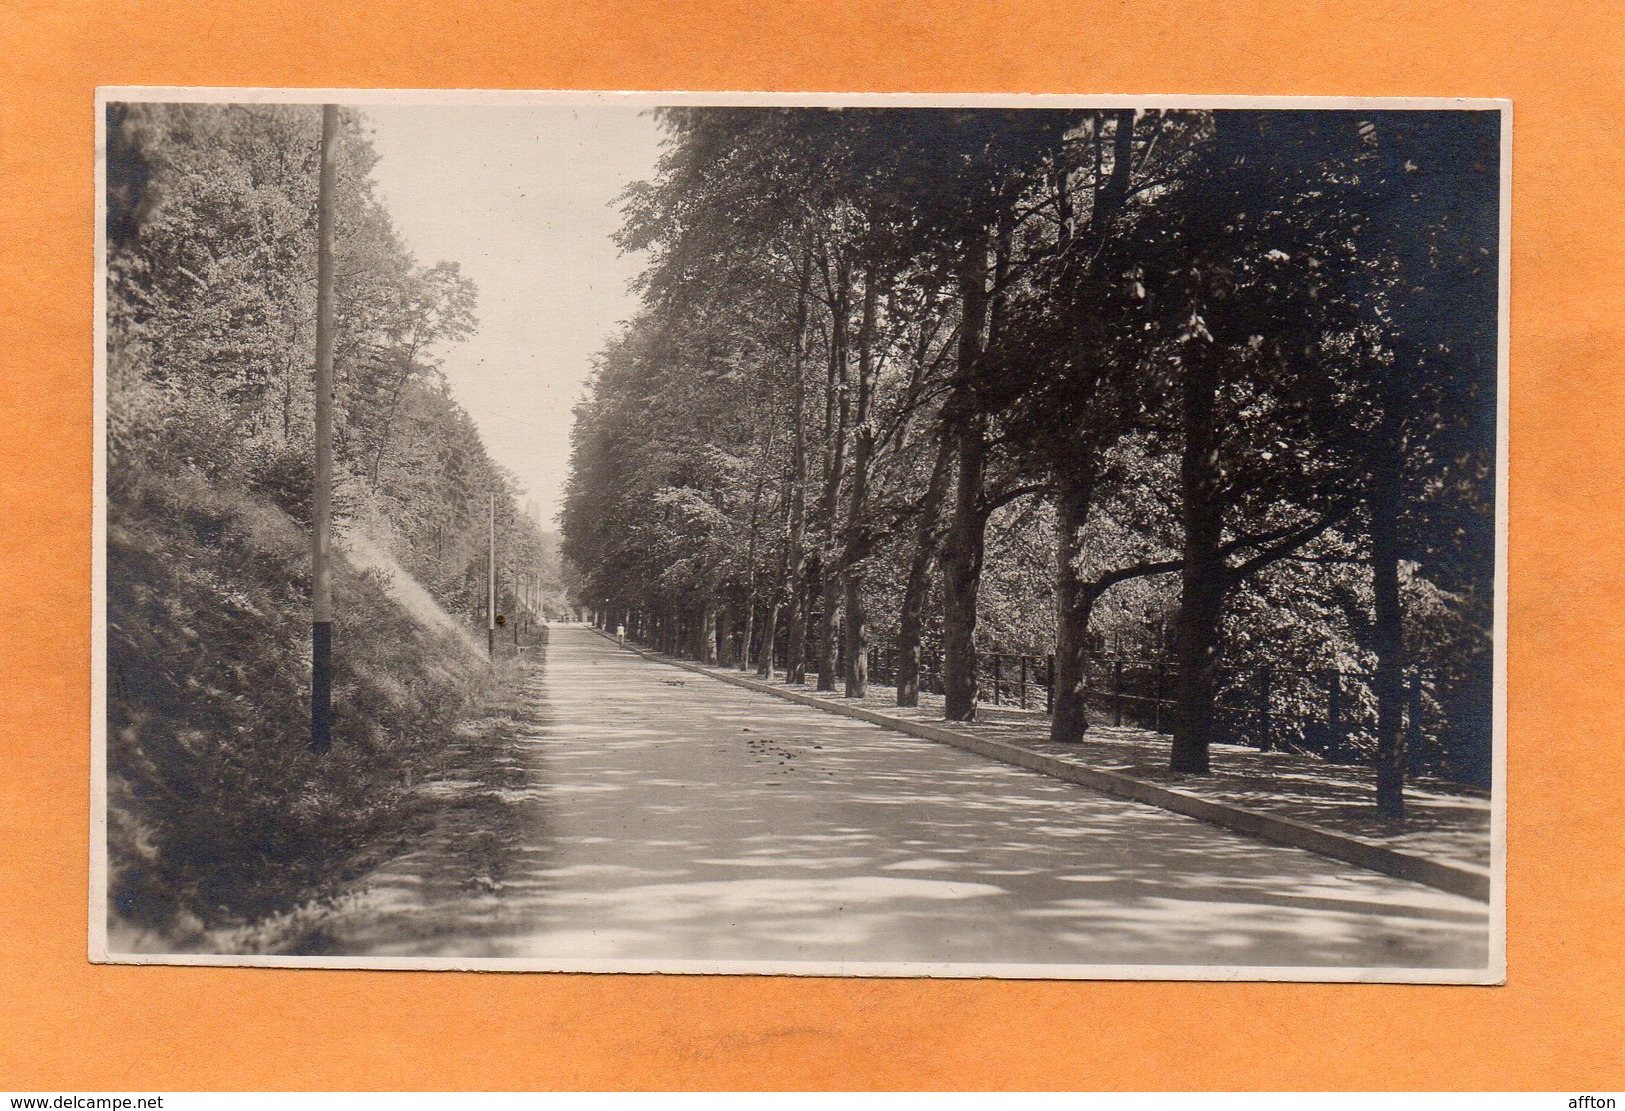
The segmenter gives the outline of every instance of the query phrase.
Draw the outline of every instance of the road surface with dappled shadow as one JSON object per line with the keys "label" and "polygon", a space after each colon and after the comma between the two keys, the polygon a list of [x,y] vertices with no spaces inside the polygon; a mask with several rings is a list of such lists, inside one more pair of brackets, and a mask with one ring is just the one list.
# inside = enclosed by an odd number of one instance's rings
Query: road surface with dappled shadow
{"label": "road surface with dappled shadow", "polygon": [[1488,911],[1482,904],[1227,831],[943,746],[798,706],[643,658],[583,627],[557,626],[547,647],[534,649],[526,680],[530,714],[514,742],[471,761],[463,778],[435,785],[460,801],[419,847],[376,872],[358,899],[340,913],[317,949],[329,955],[525,958],[539,962],[775,962],[1482,969],[1487,961]]}

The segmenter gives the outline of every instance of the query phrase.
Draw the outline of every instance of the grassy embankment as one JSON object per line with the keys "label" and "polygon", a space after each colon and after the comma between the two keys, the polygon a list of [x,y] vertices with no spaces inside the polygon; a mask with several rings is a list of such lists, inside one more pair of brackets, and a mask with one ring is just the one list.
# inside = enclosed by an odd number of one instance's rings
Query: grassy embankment
{"label": "grassy embankment", "polygon": [[445,770],[450,738],[474,728],[511,732],[511,718],[488,708],[512,702],[512,669],[496,669],[454,629],[415,618],[392,598],[388,573],[335,561],[335,745],[327,757],[308,753],[309,705],[308,542],[304,531],[280,508],[238,487],[214,486],[190,472],[126,479],[108,498],[108,830],[110,935],[146,949],[281,949],[373,865],[405,849],[434,819],[435,801],[420,786]]}

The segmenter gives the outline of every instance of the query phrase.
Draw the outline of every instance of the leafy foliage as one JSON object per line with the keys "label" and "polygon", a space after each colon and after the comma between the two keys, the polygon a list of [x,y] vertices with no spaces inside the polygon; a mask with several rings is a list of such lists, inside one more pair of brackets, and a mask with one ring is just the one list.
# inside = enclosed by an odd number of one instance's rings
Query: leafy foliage
{"label": "leafy foliage", "polygon": [[[628,190],[625,246],[650,252],[645,311],[606,351],[579,417],[564,542],[583,574],[581,601],[672,650],[769,657],[757,666],[826,671],[837,658],[800,641],[798,623],[844,628],[847,691],[862,690],[862,648],[873,633],[896,639],[899,657],[972,643],[984,651],[1163,654],[1182,678],[1175,717],[1198,748],[1232,736],[1223,703],[1268,669],[1349,672],[1348,716],[1391,738],[1400,721],[1394,683],[1487,688],[1492,587],[1497,147],[1492,113],[683,109],[664,116],[671,139],[657,179]],[[1488,730],[1472,739],[1413,708],[1412,760],[1474,780],[1487,774]],[[1298,740],[1335,756],[1369,758],[1358,737],[1349,751],[1304,732]]]}
{"label": "leafy foliage", "polygon": [[[474,331],[475,289],[452,262],[423,267],[402,246],[368,176],[375,161],[362,116],[345,112],[339,136],[336,200],[335,507],[341,548],[368,558],[337,560],[336,751],[326,759],[307,754],[310,677],[308,534],[311,513],[318,113],[305,107],[266,105],[112,104],[108,117],[108,606],[110,847],[114,910],[127,920],[174,935],[253,920],[334,891],[411,826],[415,783],[435,767],[443,737],[490,672],[456,622],[484,625],[486,532],[492,496],[498,507],[504,610],[541,602],[534,582],[544,570],[556,592],[566,574],[535,521],[518,509],[516,483],[489,459],[474,424],[451,396],[440,367],[445,349]],[[400,576],[414,578],[433,600],[409,609]]]}
{"label": "leafy foliage", "polygon": [[461,642],[414,620],[390,599],[385,584],[338,561],[335,598],[343,617],[335,653],[336,748],[328,759],[308,753],[309,705],[308,540],[286,515],[263,501],[183,472],[130,478],[110,513],[108,541],[108,750],[113,906],[127,921],[172,933],[250,921],[342,888],[370,858],[411,826],[412,785],[437,766],[440,748],[457,715],[478,691],[482,669]]}

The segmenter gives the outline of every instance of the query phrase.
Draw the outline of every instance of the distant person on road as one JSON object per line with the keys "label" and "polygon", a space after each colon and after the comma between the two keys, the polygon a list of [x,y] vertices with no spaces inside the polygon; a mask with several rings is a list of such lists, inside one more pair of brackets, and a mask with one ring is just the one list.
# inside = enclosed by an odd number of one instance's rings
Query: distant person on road
{"label": "distant person on road", "polygon": [[624,624],[618,624],[617,626],[616,633],[618,642],[624,643],[625,635],[625,628]]}

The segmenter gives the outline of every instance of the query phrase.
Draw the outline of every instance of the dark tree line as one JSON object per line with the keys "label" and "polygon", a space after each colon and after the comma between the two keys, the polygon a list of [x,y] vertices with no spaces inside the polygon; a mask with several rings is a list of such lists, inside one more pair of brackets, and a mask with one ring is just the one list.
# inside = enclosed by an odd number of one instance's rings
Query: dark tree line
{"label": "dark tree line", "polygon": [[1379,809],[1402,813],[1407,674],[1488,675],[1493,582],[1499,116],[1476,112],[679,109],[662,114],[670,139],[657,178],[628,192],[623,246],[648,252],[643,312],[604,353],[578,417],[565,535],[586,606],[667,648],[760,671],[861,697],[878,633],[893,651],[898,704],[917,703],[924,655],[938,656],[948,719],[975,717],[979,650],[1046,650],[1054,655],[1052,737],[1075,742],[1089,726],[1086,672],[1105,635],[1166,655],[1174,679],[1172,768],[1204,773],[1219,728],[1221,672],[1226,665],[1341,666],[1370,675]]}
{"label": "dark tree line", "polygon": [[563,578],[556,547],[518,507],[516,483],[489,456],[473,421],[450,393],[440,360],[474,329],[474,289],[452,263],[420,264],[396,235],[370,173],[376,160],[362,115],[341,112],[336,188],[335,521],[334,751],[311,753],[311,555],[318,162],[322,111],[314,105],[111,104],[107,119],[106,729],[108,886],[112,918],[169,935],[179,949],[212,945],[207,930],[241,930],[247,947],[275,937],[277,916],[339,891],[421,828],[423,799],[416,785],[445,771],[460,725],[505,672],[490,666],[470,626],[484,626],[489,508],[496,497],[502,612],[548,604],[537,578]]}
{"label": "dark tree line", "polygon": [[[124,484],[178,469],[266,498],[308,525],[312,476],[315,207],[318,114],[305,107],[269,105],[112,105],[108,123],[109,476],[115,507]],[[538,525],[520,511],[518,483],[489,457],[473,421],[451,395],[440,365],[445,351],[474,333],[476,291],[454,262],[420,265],[400,242],[370,177],[376,160],[364,117],[346,111],[340,137],[337,201],[336,502],[343,534],[385,550],[450,612],[479,621],[485,604],[485,554],[489,498],[498,497],[503,609],[514,612],[547,547]]]}

